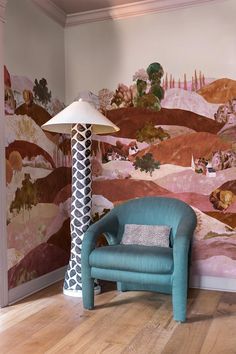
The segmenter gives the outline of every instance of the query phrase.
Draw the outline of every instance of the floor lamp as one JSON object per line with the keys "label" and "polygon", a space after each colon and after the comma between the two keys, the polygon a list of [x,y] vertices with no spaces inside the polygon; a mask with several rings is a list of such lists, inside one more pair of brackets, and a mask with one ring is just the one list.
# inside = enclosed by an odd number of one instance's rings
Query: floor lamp
{"label": "floor lamp", "polygon": [[65,277],[63,290],[64,294],[77,297],[82,297],[81,266],[81,247],[84,234],[90,224],[91,218],[91,182],[92,178],[91,173],[91,140],[92,134],[104,134],[116,132],[120,129],[110,121],[101,113],[97,110],[89,103],[80,99],[79,101],[75,101],[48,121],[41,127],[45,130],[53,132],[71,134],[72,168],[72,188],[71,211],[71,220],[70,224],[71,234],[71,250],[70,259]]}

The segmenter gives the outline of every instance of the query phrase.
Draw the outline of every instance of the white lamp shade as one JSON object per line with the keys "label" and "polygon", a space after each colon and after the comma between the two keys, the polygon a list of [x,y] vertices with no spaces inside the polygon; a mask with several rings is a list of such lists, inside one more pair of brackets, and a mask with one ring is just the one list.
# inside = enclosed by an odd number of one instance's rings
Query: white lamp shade
{"label": "white lamp shade", "polygon": [[92,124],[92,132],[95,134],[103,134],[115,132],[119,131],[119,128],[109,120],[89,103],[80,99],[79,101],[75,101],[44,124],[42,126],[43,129],[48,131],[60,133],[71,134],[71,130],[72,126],[79,123],[82,124]]}

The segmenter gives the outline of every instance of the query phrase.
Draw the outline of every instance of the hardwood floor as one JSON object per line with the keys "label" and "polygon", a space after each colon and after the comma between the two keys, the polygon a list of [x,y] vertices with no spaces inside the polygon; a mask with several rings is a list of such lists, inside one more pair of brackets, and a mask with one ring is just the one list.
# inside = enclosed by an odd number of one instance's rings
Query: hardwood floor
{"label": "hardwood floor", "polygon": [[83,310],[81,299],[65,296],[62,292],[62,283],[58,283],[18,303],[7,308],[0,309],[0,353],[23,354],[85,353],[89,354],[106,353],[111,354],[115,353],[168,354],[231,354],[236,353],[236,293],[227,293],[194,289],[190,290],[188,305],[188,321],[183,324],[176,323],[172,318],[171,296],[155,293],[133,292],[119,293],[114,290],[106,291],[96,297],[96,309],[92,311]]}

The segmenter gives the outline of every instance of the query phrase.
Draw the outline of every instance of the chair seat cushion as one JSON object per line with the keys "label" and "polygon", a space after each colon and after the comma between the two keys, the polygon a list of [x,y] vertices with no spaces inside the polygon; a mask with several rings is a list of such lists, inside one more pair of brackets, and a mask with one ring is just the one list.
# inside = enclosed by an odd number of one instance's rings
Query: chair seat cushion
{"label": "chair seat cushion", "polygon": [[99,268],[108,269],[128,271],[157,274],[171,274],[173,271],[173,252],[172,248],[167,248],[155,246],[152,247],[139,245],[124,245],[120,244],[116,245],[102,247],[94,249],[91,253],[89,259],[90,266]]}

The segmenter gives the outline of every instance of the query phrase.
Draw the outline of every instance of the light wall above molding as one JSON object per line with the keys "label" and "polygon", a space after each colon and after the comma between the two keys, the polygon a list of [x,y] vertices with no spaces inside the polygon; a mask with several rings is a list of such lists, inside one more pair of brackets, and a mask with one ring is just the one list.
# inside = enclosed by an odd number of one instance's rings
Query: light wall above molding
{"label": "light wall above molding", "polygon": [[[188,7],[202,5],[208,3],[219,2],[223,2],[228,0],[141,0],[137,1],[131,0],[103,0],[99,2],[99,7],[97,1],[95,0],[89,2],[86,0],[81,1],[75,0],[33,0],[44,12],[64,27],[78,25],[91,22],[121,19],[125,18],[145,15],[147,14],[175,10]],[[72,11],[76,11],[73,14]]]}

